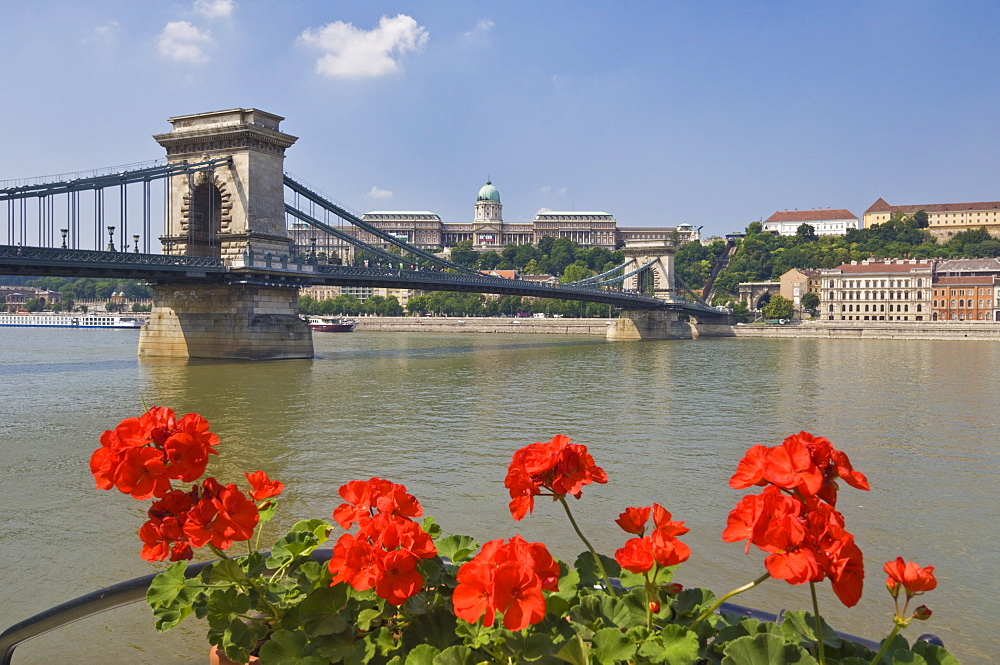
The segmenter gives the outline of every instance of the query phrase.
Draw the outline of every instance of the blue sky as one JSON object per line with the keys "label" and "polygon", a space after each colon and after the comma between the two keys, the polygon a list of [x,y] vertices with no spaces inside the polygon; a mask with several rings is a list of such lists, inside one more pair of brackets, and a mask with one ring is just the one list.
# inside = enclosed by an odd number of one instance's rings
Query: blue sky
{"label": "blue sky", "polygon": [[471,221],[476,192],[489,176],[500,190],[506,222],[530,221],[539,209],[608,211],[624,226],[694,224],[710,235],[737,230],[780,209],[845,208],[860,216],[880,195],[893,205],[1000,200],[1000,2],[865,1],[861,2],[528,2],[261,2],[250,0],[186,0],[182,2],[41,0],[6,4],[0,26],[3,102],[0,106],[0,180],[147,161],[164,155],[150,135],[169,131],[168,116],[250,106],[285,116],[282,129],[301,138],[287,153],[285,168],[355,210],[432,210],[448,222]]}

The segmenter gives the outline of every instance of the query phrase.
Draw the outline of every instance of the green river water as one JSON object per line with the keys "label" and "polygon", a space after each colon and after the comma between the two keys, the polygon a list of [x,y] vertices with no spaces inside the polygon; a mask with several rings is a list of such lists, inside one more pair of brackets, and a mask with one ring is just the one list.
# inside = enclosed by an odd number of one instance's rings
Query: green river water
{"label": "green river water", "polygon": [[[993,627],[1000,608],[997,543],[1000,395],[995,386],[1000,344],[990,342],[770,339],[741,339],[624,343],[579,336],[364,333],[316,335],[316,359],[254,363],[137,361],[134,331],[0,328],[0,629],[76,596],[163,568],[140,560],[137,532],[147,506],[123,495],[95,490],[87,463],[102,431],[141,411],[143,402],[203,414],[223,440],[209,470],[233,481],[242,470],[264,469],[288,488],[276,522],[283,527],[302,517],[330,517],[341,483],[379,475],[405,484],[448,533],[468,533],[481,541],[516,534],[546,542],[558,557],[574,558],[582,549],[557,506],[540,501],[534,514],[518,524],[510,520],[503,477],[514,449],[562,433],[585,445],[610,477],[608,485],[589,486],[572,508],[596,547],[610,555],[627,538],[612,521],[625,506],[661,503],[693,529],[684,539],[694,551],[677,580],[725,592],[760,575],[762,554],[719,540],[728,513],[742,494],[726,485],[738,459],[752,443],[773,445],[800,429],[830,438],[871,481],[871,493],[843,487],[839,506],[866,557],[868,579],[860,606],[848,611],[827,591],[820,599],[825,616],[840,630],[879,640],[891,627],[892,602],[884,588],[883,562],[898,555],[935,567],[940,586],[922,599],[935,613],[929,622],[912,626],[905,635],[935,632],[967,663],[994,663],[1000,644]],[[143,603],[87,619],[21,646],[13,663],[200,663],[208,647],[196,623],[159,636]],[[808,589],[773,580],[733,600],[768,611],[808,608]]]}

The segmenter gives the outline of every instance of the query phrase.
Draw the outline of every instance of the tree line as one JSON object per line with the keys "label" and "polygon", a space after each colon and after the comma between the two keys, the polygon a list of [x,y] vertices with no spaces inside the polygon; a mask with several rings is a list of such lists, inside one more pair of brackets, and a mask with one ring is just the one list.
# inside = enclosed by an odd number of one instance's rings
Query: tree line
{"label": "tree line", "polygon": [[136,280],[88,278],[42,277],[33,278],[14,277],[0,278],[0,284],[8,286],[27,286],[42,290],[60,292],[61,302],[42,302],[38,299],[33,298],[26,301],[23,308],[29,311],[71,311],[79,301],[103,301],[107,303],[107,311],[123,310],[128,309],[132,311],[149,311],[149,306],[136,304],[128,306],[108,302],[114,293],[122,293],[127,300],[147,300],[151,298],[149,287]]}
{"label": "tree line", "polygon": [[[714,304],[723,304],[736,299],[740,282],[776,281],[790,269],[830,269],[845,263],[870,259],[910,258],[923,259],[979,258],[1000,256],[1000,239],[994,238],[984,229],[971,229],[957,233],[945,243],[938,244],[927,229],[926,213],[919,211],[911,216],[897,212],[885,223],[865,229],[851,229],[843,236],[818,236],[810,224],[801,224],[795,236],[781,236],[763,232],[761,222],[752,222],[746,229],[746,234],[731,256],[726,268],[716,276],[713,300]],[[725,248],[725,243],[720,240],[705,246],[698,242],[686,243],[678,249],[675,259],[675,268],[679,277],[692,289],[701,289]]]}

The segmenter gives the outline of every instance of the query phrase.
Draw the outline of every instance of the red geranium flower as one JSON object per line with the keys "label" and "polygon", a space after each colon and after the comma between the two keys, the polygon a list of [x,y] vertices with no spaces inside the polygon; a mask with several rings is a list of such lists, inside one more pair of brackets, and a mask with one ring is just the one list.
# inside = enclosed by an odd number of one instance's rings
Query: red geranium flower
{"label": "red geranium flower", "polygon": [[641,536],[644,534],[651,511],[651,507],[644,507],[640,508],[632,507],[627,507],[615,521],[625,532]]}
{"label": "red geranium flower", "polygon": [[251,486],[250,496],[257,501],[261,501],[278,495],[284,490],[284,485],[279,481],[271,480],[264,471],[254,471],[256,472],[244,474],[247,478]]}
{"label": "red geranium flower", "polygon": [[462,565],[457,574],[458,583],[452,598],[456,616],[470,623],[483,619],[483,625],[489,627],[495,623],[496,611],[502,614],[505,629],[520,630],[541,620],[545,614],[545,601],[542,589],[556,590],[559,568],[542,543],[529,543],[519,536],[515,536],[507,543],[500,539],[487,542],[472,560]]}
{"label": "red geranium flower", "polygon": [[651,540],[644,538],[632,538],[627,541],[623,547],[616,550],[614,557],[617,563],[623,568],[633,573],[643,574],[651,570],[655,562],[653,555]]}
{"label": "red geranium flower", "polygon": [[513,518],[519,521],[534,509],[534,497],[546,490],[557,498],[569,494],[579,499],[583,486],[592,483],[607,483],[607,474],[597,466],[584,445],[571,444],[569,438],[559,434],[548,442],[537,442],[524,447],[514,453],[505,480],[511,499],[509,507]]}
{"label": "red geranium flower", "polygon": [[897,597],[900,587],[904,588],[908,599],[937,587],[937,581],[934,575],[934,566],[921,567],[917,563],[904,561],[902,557],[898,557],[894,560],[885,563],[884,570],[888,576],[886,584],[893,597]]}

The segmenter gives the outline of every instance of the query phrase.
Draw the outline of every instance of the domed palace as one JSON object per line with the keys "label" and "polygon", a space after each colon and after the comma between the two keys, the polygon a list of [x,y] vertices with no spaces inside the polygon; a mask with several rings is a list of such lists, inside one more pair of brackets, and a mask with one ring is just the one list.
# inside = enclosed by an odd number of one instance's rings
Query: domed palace
{"label": "domed palace", "polygon": [[[601,211],[552,211],[545,209],[539,211],[531,223],[507,223],[503,222],[502,205],[499,190],[488,179],[476,196],[472,222],[443,222],[438,214],[428,211],[372,211],[363,215],[362,220],[415,246],[426,249],[437,249],[456,245],[460,242],[471,240],[474,250],[500,249],[509,244],[537,244],[541,237],[550,236],[569,239],[584,247],[601,247],[611,250],[622,246],[627,239],[668,239],[676,236],[680,242],[699,239],[698,232],[693,226],[685,224],[674,227],[618,227],[615,218],[609,213]],[[374,244],[376,238],[359,230],[359,239]]]}

